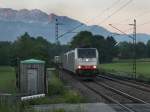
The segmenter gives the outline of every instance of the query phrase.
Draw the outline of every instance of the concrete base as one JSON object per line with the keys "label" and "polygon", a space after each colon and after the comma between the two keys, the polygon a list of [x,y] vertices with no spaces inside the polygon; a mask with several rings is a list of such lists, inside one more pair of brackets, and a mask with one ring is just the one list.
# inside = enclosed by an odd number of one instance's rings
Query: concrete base
{"label": "concrete base", "polygon": [[45,111],[49,111],[47,110],[52,111],[62,109],[66,111],[64,112],[116,112],[115,110],[110,107],[106,104],[102,103],[88,103],[84,104],[60,104],[44,105],[36,105],[32,107],[35,109],[35,110],[44,112]]}
{"label": "concrete base", "polygon": [[[124,105],[136,112],[150,112],[150,104],[126,104]],[[115,104],[110,104],[112,105],[108,105],[116,110],[116,112],[129,112],[124,110],[123,109],[123,108]]]}
{"label": "concrete base", "polygon": [[[45,112],[50,111],[50,112],[52,111],[59,110],[61,109],[66,111],[64,112],[128,112],[130,111],[126,110],[118,105],[114,104],[110,104],[109,106],[109,104],[99,103],[86,103],[84,104],[59,104],[43,105],[37,105],[33,106],[33,109],[37,110],[35,111]],[[139,104],[125,104],[126,106],[134,111],[139,112],[150,112],[150,105],[148,104],[149,105]]]}

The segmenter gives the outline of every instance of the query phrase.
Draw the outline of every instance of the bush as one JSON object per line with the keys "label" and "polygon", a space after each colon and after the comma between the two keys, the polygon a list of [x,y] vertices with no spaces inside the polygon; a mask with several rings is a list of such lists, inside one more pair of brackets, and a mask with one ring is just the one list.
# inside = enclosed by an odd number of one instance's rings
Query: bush
{"label": "bush", "polygon": [[52,111],[54,112],[65,112],[65,110],[63,109],[59,109],[57,110]]}
{"label": "bush", "polygon": [[32,105],[36,105],[45,104],[49,104],[50,103],[50,99],[46,97],[42,98],[39,98],[26,101],[23,102],[23,105],[27,106],[25,107]]}
{"label": "bush", "polygon": [[138,77],[137,78],[140,80],[142,80],[146,79],[144,75],[140,74],[136,76]]}
{"label": "bush", "polygon": [[30,110],[29,112],[65,112],[65,110],[63,109],[57,109],[55,110],[51,111],[53,110],[41,111]]}
{"label": "bush", "polygon": [[84,102],[83,96],[82,98],[79,93],[75,91],[71,90],[67,90],[69,91],[65,92],[64,97],[66,103],[79,103]]}
{"label": "bush", "polygon": [[0,112],[20,112],[21,108],[21,105],[17,104],[11,105],[4,104],[6,105],[1,104],[0,107]]}
{"label": "bush", "polygon": [[49,96],[56,95],[62,95],[64,93],[65,89],[63,83],[57,78],[55,77],[52,79],[51,80],[48,87],[48,94]]}

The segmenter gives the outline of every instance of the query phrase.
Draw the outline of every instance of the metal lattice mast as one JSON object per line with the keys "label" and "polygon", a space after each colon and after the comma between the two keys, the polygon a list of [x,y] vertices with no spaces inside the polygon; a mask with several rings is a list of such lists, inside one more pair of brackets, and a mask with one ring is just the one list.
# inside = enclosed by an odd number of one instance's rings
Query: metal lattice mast
{"label": "metal lattice mast", "polygon": [[134,19],[134,23],[132,24],[128,24],[133,26],[133,70],[134,78],[136,79],[137,74],[136,70],[137,72],[136,68],[137,70],[136,65],[137,67],[136,56],[136,19]]}
{"label": "metal lattice mast", "polygon": [[[137,68],[137,63],[136,58],[137,60],[136,55],[136,40],[137,42],[136,37],[136,27],[137,27],[136,23],[136,19],[134,19],[134,23],[132,24],[128,24],[131,25],[132,25],[134,30],[133,31],[133,36],[131,36],[119,29],[111,24],[109,24],[111,27],[126,35],[133,40],[133,73],[135,79],[137,76],[137,70],[136,66]],[[115,35],[116,35],[116,34],[115,33]],[[117,35],[118,35],[118,34],[117,33]]]}
{"label": "metal lattice mast", "polygon": [[56,17],[55,24],[55,40],[57,45],[59,43],[58,36],[59,31],[58,33],[58,27],[59,23],[58,25],[58,19]]}

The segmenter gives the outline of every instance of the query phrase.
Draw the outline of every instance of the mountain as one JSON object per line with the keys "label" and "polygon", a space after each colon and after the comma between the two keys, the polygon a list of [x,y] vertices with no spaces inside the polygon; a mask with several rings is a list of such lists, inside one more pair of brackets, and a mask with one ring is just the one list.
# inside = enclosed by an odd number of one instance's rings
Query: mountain
{"label": "mountain", "polygon": [[8,8],[0,8],[0,20],[4,21],[8,21],[15,22],[15,21],[20,22],[28,22],[26,23],[30,22],[28,23],[32,22],[30,23],[35,22],[47,22],[49,21],[48,17],[49,15],[37,9],[29,10],[25,9],[19,10],[19,11]]}
{"label": "mountain", "polygon": [[[54,42],[55,40],[55,30],[56,18],[58,21],[58,25],[59,23],[58,30],[59,35],[61,35],[70,30],[78,26],[81,26],[71,33],[69,33],[64,36],[60,38],[61,43],[65,43],[69,42],[72,38],[73,36],[77,34],[77,32],[83,31],[85,30],[90,31],[95,35],[101,35],[105,37],[106,37],[112,34],[111,32],[104,28],[100,26],[95,25],[89,26],[78,21],[73,19],[66,16],[59,16],[55,14],[51,13],[52,14],[48,14],[42,11],[37,9],[29,10],[26,9],[16,10],[9,8],[0,8],[0,41],[13,41],[17,39],[17,37],[18,37],[26,32],[27,32],[32,36],[36,37],[38,36],[42,36],[49,40],[49,41]],[[150,35],[146,34],[137,34],[137,40],[141,41],[146,42],[150,39]],[[115,38],[118,42],[123,41],[133,41],[125,36],[127,35],[118,35],[120,36],[115,36]]]}
{"label": "mountain", "polygon": [[[142,33],[138,33],[136,37],[136,38],[138,42],[142,42],[147,43],[148,40],[150,40],[150,35]],[[124,41],[131,42],[134,40],[130,38],[129,37],[129,36],[123,34],[121,35],[115,36],[115,39],[119,42]],[[129,35],[131,36],[133,35]]]}

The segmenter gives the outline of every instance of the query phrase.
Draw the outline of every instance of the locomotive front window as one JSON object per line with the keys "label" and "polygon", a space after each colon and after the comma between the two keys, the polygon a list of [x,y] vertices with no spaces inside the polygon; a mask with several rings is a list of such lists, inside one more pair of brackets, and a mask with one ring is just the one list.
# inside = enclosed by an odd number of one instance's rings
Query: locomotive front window
{"label": "locomotive front window", "polygon": [[96,49],[78,49],[78,58],[96,58]]}

